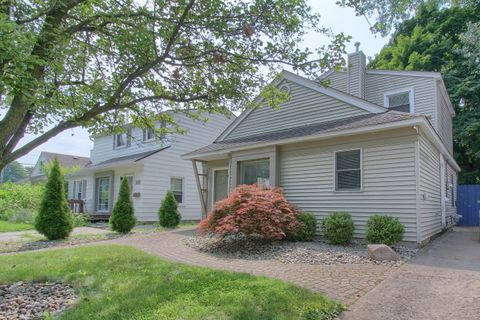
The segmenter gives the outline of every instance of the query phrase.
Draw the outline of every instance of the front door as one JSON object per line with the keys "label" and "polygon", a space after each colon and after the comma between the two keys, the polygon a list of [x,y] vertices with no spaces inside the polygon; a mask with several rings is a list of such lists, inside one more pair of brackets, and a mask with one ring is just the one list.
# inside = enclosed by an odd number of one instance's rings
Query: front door
{"label": "front door", "polygon": [[109,212],[110,208],[109,209],[110,197],[110,177],[100,177],[96,179],[97,185],[97,193],[96,197],[97,201],[97,211],[100,212]]}
{"label": "front door", "polygon": [[214,177],[213,178],[213,202],[215,203],[220,200],[225,199],[228,195],[228,169],[216,169],[213,173]]}

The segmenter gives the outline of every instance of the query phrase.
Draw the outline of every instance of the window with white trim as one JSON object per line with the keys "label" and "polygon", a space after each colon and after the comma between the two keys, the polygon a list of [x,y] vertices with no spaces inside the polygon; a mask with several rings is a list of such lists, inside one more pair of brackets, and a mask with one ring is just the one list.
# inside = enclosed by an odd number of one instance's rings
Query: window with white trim
{"label": "window with white trim", "polygon": [[335,152],[335,191],[361,191],[361,149],[354,149],[356,150],[340,151]]}
{"label": "window with white trim", "polygon": [[384,101],[385,107],[393,110],[403,112],[412,113],[414,112],[413,99],[413,89],[402,91],[396,91],[385,94]]}
{"label": "window with white trim", "polygon": [[143,142],[147,142],[154,141],[156,138],[155,130],[152,128],[147,128],[143,129]]}
{"label": "window with white trim", "polygon": [[177,177],[171,177],[170,180],[170,191],[172,192],[177,203],[182,204],[184,200],[183,197],[183,178]]}
{"label": "window with white trim", "polygon": [[123,148],[127,147],[127,140],[128,136],[127,133],[122,133],[114,135],[114,145],[116,149]]}
{"label": "window with white trim", "polygon": [[77,181],[73,181],[73,199],[81,200],[85,198],[86,188],[86,180],[75,180]]}

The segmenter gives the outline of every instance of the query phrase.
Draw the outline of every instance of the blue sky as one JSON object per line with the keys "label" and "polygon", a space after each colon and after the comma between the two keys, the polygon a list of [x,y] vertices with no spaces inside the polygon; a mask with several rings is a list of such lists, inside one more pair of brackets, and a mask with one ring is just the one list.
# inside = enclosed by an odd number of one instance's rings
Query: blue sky
{"label": "blue sky", "polygon": [[[310,4],[314,10],[322,15],[321,22],[322,26],[329,27],[336,33],[342,32],[353,37],[347,48],[348,53],[354,51],[354,42],[358,41],[361,42],[360,49],[368,56],[373,56],[380,51],[383,46],[388,40],[388,38],[383,38],[378,35],[374,35],[370,32],[368,23],[364,17],[357,17],[352,9],[348,8],[341,8],[335,4],[336,0],[309,0]],[[34,164],[38,158],[41,151],[45,151],[83,156],[89,156],[93,144],[86,130],[81,128],[76,128],[64,132],[51,139],[46,143],[38,147],[25,156],[19,159],[20,162],[26,164]],[[313,33],[309,33],[305,38],[303,45],[307,47],[312,48],[322,45],[320,37]],[[25,143],[34,138],[34,135],[28,135],[21,143]]]}

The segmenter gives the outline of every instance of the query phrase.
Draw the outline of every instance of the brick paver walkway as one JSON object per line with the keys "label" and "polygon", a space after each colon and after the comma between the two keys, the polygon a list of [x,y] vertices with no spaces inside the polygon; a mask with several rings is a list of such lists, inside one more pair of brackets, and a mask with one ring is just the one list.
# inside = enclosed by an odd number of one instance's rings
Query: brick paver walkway
{"label": "brick paver walkway", "polygon": [[399,268],[393,267],[387,267],[382,265],[364,264],[342,265],[343,264],[329,265],[285,264],[275,260],[258,260],[230,259],[222,258],[199,252],[185,245],[182,241],[192,230],[159,233],[140,236],[122,238],[106,241],[101,243],[112,243],[133,246],[147,252],[172,261],[224,270],[249,273],[256,275],[262,275],[287,281],[312,290],[322,292],[335,299],[339,300],[349,306],[372,289],[389,275]]}

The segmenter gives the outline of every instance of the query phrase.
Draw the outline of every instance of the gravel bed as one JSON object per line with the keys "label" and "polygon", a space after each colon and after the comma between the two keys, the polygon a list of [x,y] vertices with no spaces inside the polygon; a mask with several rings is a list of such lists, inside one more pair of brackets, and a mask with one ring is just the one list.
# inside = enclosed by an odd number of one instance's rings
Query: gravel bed
{"label": "gravel bed", "polygon": [[301,263],[317,265],[318,264],[380,264],[388,266],[398,266],[414,257],[419,249],[398,245],[391,247],[400,255],[401,260],[396,262],[384,261],[375,261],[368,258],[367,247],[367,243],[360,241],[355,241],[351,244],[347,246],[331,245],[322,241],[306,242],[282,242],[264,243],[257,241],[244,242],[242,241],[220,241],[213,237],[189,237],[185,239],[185,244],[197,250],[224,258],[237,259],[260,260],[277,260],[283,263]]}
{"label": "gravel bed", "polygon": [[61,312],[74,304],[78,298],[75,294],[71,286],[59,283],[39,282],[18,282],[10,285],[0,285],[0,319],[5,320],[13,320],[42,319],[48,314],[53,315]]}

